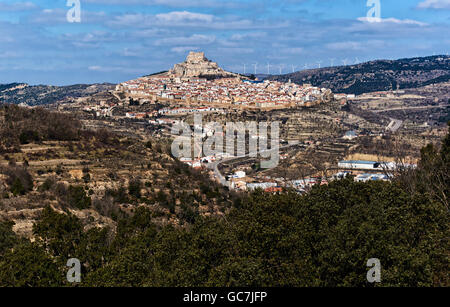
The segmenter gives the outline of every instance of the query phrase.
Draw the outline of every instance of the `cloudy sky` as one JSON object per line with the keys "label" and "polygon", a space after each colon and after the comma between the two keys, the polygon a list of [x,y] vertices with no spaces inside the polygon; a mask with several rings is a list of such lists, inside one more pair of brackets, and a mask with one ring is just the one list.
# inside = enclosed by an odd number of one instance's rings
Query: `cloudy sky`
{"label": "cloudy sky", "polygon": [[243,72],[245,63],[247,72],[254,72],[256,66],[257,73],[267,73],[269,64],[270,73],[287,73],[295,70],[366,61],[376,59],[390,59],[448,53],[450,49],[450,0],[380,0],[380,20],[368,19],[368,0],[79,0],[81,8],[81,22],[68,22],[67,15],[71,7],[66,5],[74,0],[0,0],[0,83],[19,82],[60,85],[79,83],[108,82],[117,83],[151,73],[169,69],[175,63],[183,61],[189,50],[205,51],[208,58],[230,71]]}

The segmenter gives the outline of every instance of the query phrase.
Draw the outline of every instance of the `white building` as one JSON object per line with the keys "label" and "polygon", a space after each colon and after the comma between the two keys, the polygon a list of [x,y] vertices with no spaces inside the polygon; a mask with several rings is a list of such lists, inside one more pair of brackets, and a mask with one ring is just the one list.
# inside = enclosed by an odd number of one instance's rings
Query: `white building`
{"label": "white building", "polygon": [[343,139],[352,140],[358,137],[357,133],[354,131],[347,131],[343,137]]}
{"label": "white building", "polygon": [[342,169],[358,169],[371,170],[375,170],[380,169],[380,163],[373,161],[349,160],[351,161],[341,161],[338,163],[338,167]]}
{"label": "white building", "polygon": [[246,177],[246,173],[243,171],[238,171],[236,172],[235,173],[234,178],[242,178]]}
{"label": "white building", "polygon": [[250,190],[254,190],[259,188],[262,189],[266,189],[272,187],[277,187],[278,185],[277,183],[271,182],[267,182],[263,183],[248,183],[247,185],[247,189]]}
{"label": "white building", "polygon": [[376,181],[382,180],[383,181],[388,181],[389,179],[389,177],[387,175],[383,174],[361,174],[357,176],[356,176],[354,180],[357,182],[361,182]]}

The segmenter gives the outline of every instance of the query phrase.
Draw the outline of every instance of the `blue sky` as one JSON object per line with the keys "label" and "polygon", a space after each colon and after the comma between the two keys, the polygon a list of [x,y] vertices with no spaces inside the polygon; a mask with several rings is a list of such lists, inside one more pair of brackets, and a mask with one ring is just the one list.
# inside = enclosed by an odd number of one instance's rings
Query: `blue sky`
{"label": "blue sky", "polygon": [[381,16],[378,22],[371,22],[366,18],[369,8],[366,0],[128,0],[81,0],[81,23],[68,23],[66,16],[68,11],[67,0],[0,0],[0,83],[19,82],[60,85],[80,83],[107,82],[118,83],[147,74],[169,69],[175,63],[183,61],[189,50],[205,51],[208,58],[230,71],[243,72],[245,63],[247,72],[254,72],[256,62],[257,73],[266,73],[269,67],[271,73],[286,73],[301,69],[353,63],[377,59],[390,59],[448,53],[450,49],[450,0],[380,0]]}

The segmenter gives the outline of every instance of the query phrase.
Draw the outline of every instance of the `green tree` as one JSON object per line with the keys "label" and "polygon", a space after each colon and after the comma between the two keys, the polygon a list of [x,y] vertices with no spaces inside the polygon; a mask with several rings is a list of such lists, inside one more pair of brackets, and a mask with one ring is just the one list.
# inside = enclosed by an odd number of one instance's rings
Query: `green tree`
{"label": "green tree", "polygon": [[11,187],[11,191],[14,195],[15,196],[20,195],[24,195],[26,194],[26,190],[20,179],[21,178],[16,177],[13,182],[12,186]]}
{"label": "green tree", "polygon": [[40,221],[33,225],[33,232],[36,237],[38,242],[54,257],[60,260],[60,264],[65,264],[68,259],[73,258],[79,258],[80,256],[77,251],[83,237],[83,227],[78,218],[71,214],[64,214],[58,213],[48,206],[41,213]]}
{"label": "green tree", "polygon": [[70,186],[68,190],[68,198],[69,204],[75,208],[76,208],[81,210],[86,209],[91,207],[91,197],[87,196],[85,191],[83,187],[81,186]]}
{"label": "green tree", "polygon": [[14,247],[14,245],[18,243],[18,239],[12,229],[14,222],[8,221],[4,222],[0,222],[0,260],[2,255],[3,255],[9,250]]}
{"label": "green tree", "polygon": [[45,251],[45,250],[36,244],[28,242],[25,242],[15,247],[14,250],[7,252],[0,262],[0,285],[7,287],[54,287],[63,285],[65,278],[64,272],[58,268],[58,266]]}
{"label": "green tree", "polygon": [[141,187],[142,189],[141,181],[138,179],[134,179],[136,180],[131,180],[129,183],[129,194],[137,199],[140,199],[141,197]]}

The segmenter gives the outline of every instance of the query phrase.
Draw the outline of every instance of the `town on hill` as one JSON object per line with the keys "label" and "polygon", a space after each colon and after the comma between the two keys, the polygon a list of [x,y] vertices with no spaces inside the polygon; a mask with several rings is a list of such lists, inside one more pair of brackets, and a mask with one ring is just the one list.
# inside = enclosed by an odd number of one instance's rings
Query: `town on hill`
{"label": "town on hill", "polygon": [[314,87],[308,84],[298,85],[291,82],[263,81],[253,80],[241,75],[225,71],[219,67],[217,63],[212,62],[205,57],[203,52],[189,52],[185,62],[176,65],[168,72],[144,77],[122,83],[116,86],[116,92],[122,93],[130,99],[142,101],[172,100],[189,104],[194,104],[207,106],[245,108],[283,108],[295,106],[312,105],[329,101],[333,98],[331,91],[325,88]]}

